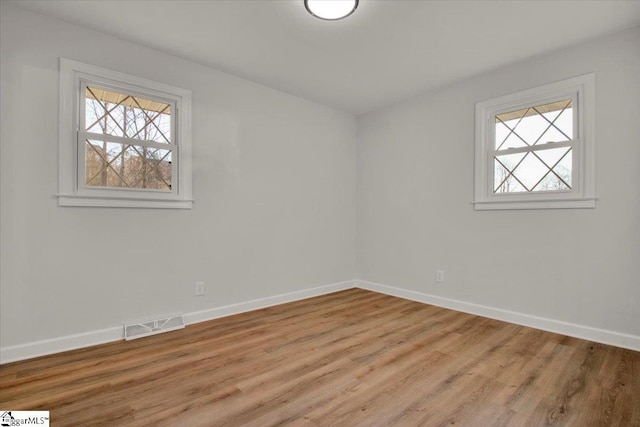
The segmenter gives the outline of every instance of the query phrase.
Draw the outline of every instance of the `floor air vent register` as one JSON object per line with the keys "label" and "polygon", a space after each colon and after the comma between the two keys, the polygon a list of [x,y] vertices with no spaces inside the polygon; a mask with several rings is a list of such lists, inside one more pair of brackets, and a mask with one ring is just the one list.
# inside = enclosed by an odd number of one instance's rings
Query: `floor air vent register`
{"label": "floor air vent register", "polygon": [[184,328],[185,326],[183,315],[179,314],[167,317],[139,322],[125,324],[124,327],[125,340],[131,340],[157,334],[176,330]]}

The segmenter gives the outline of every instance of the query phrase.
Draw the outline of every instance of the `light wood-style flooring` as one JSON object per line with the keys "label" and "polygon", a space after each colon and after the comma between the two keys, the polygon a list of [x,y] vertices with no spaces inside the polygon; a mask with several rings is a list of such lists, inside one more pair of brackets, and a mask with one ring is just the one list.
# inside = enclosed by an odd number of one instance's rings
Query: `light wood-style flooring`
{"label": "light wood-style flooring", "polygon": [[51,410],[51,426],[259,426],[282,425],[311,426],[579,426],[640,426],[640,353],[462,313],[358,289],[349,290],[193,325],[185,329],[128,342],[122,341],[0,366],[0,410]]}

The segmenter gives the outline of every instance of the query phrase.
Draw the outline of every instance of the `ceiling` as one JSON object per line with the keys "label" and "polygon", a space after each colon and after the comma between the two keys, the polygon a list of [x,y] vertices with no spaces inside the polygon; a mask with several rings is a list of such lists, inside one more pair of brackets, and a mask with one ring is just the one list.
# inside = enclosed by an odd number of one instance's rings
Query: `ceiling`
{"label": "ceiling", "polygon": [[56,0],[14,0],[14,4],[173,54],[288,93],[356,114],[364,113],[431,89],[543,53],[603,35],[640,25],[640,1],[559,1],[532,0],[526,1],[445,1],[361,0],[358,10],[347,19],[333,22],[318,20],[306,12],[302,0],[184,0],[176,1],[104,0],[100,1]]}

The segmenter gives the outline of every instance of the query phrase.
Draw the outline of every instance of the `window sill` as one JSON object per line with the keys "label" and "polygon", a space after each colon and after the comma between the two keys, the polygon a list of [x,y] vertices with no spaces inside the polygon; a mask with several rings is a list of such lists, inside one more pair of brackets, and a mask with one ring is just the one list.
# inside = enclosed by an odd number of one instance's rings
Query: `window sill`
{"label": "window sill", "polygon": [[560,199],[546,200],[518,201],[501,200],[497,201],[476,201],[472,202],[475,210],[518,210],[541,209],[591,209],[595,208],[597,198],[579,198],[575,199],[570,199],[558,200]]}
{"label": "window sill", "polygon": [[58,206],[75,207],[104,207],[127,208],[143,208],[166,209],[191,209],[193,204],[193,200],[177,200],[159,199],[137,198],[119,198],[107,197],[85,196],[60,194],[56,196],[58,197]]}

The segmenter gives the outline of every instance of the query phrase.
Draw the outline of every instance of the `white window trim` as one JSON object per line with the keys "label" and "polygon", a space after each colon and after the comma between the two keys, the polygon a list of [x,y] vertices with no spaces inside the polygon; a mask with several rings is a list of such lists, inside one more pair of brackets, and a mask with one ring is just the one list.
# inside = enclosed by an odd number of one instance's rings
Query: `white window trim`
{"label": "white window trim", "polygon": [[[500,97],[476,103],[475,110],[475,191],[473,204],[476,210],[548,209],[567,208],[595,208],[596,199],[595,192],[595,75],[591,73]],[[574,140],[572,190],[553,192],[497,194],[493,193],[493,176],[492,149],[494,128],[493,121],[496,114],[556,100],[572,98],[578,108],[574,108]]]}
{"label": "white window trim", "polygon": [[[57,194],[59,206],[107,207],[154,208],[167,208],[192,209],[191,121],[191,91],[162,83],[60,57],[59,155],[59,193]],[[84,165],[84,158],[80,158],[78,146],[79,118],[82,95],[80,88],[82,80],[106,86],[110,86],[169,100],[176,105],[173,131],[177,142],[177,186],[171,192],[125,189],[87,188],[80,179],[83,174],[78,167]]]}

